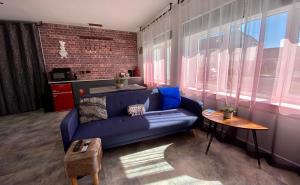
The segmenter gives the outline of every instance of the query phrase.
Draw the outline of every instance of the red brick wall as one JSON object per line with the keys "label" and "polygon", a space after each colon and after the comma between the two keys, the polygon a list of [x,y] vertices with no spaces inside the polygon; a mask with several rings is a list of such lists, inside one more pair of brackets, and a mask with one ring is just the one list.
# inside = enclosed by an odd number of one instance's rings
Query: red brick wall
{"label": "red brick wall", "polygon": [[[72,71],[77,73],[78,79],[93,79],[110,78],[114,77],[116,73],[123,72],[127,72],[128,69],[132,69],[138,65],[137,58],[137,34],[133,32],[127,32],[84,27],[63,25],[43,23],[40,27],[40,31],[43,51],[44,52],[45,62],[47,72],[51,71],[52,68],[71,67]],[[68,58],[62,60],[59,54],[60,47],[59,40],[66,42],[65,46],[68,53]],[[114,40],[88,40],[79,38],[80,35],[85,36],[95,36],[112,38]],[[91,71],[91,73],[84,73],[81,71]],[[92,53],[88,52],[91,48]]]}

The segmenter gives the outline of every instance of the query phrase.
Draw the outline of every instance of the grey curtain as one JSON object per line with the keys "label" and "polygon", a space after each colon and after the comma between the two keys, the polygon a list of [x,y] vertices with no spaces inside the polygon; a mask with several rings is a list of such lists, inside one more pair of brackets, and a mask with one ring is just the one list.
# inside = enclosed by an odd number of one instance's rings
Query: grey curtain
{"label": "grey curtain", "polygon": [[0,22],[0,115],[2,115],[35,110],[41,108],[43,104],[43,97],[45,86],[47,82],[45,74],[44,64],[39,34],[36,24],[32,23],[1,22]]}

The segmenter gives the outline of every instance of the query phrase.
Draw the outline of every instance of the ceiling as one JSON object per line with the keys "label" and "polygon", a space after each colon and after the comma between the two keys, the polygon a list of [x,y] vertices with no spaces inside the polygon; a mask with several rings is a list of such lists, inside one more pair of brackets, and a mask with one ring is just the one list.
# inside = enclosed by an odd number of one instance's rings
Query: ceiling
{"label": "ceiling", "polygon": [[110,29],[126,31],[137,31],[140,26],[145,24],[152,19],[165,8],[167,7],[172,0],[0,0],[5,4],[1,5],[0,3],[0,20],[11,20],[34,21],[40,21],[49,23],[53,23],[75,25],[87,26],[87,23],[91,23],[102,24],[104,29]]}

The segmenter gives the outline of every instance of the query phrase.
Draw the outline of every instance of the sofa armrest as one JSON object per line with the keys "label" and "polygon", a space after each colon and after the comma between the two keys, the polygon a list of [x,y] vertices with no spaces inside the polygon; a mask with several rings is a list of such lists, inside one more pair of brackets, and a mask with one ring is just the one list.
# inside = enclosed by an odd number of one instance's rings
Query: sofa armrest
{"label": "sofa armrest", "polygon": [[181,96],[181,102],[180,107],[186,109],[195,114],[199,116],[202,115],[202,111],[203,103],[200,101],[194,100],[187,97]]}
{"label": "sofa armrest", "polygon": [[195,100],[185,97],[181,96],[181,102],[180,107],[185,109],[197,115],[198,117],[198,118],[194,125],[193,124],[193,128],[200,128],[203,123],[203,118],[202,113],[203,103],[200,101]]}
{"label": "sofa armrest", "polygon": [[77,129],[79,124],[79,121],[78,110],[75,108],[69,112],[66,116],[61,123],[60,127],[62,139],[64,147],[64,150],[66,153],[68,149],[71,144],[72,138],[75,133]]}

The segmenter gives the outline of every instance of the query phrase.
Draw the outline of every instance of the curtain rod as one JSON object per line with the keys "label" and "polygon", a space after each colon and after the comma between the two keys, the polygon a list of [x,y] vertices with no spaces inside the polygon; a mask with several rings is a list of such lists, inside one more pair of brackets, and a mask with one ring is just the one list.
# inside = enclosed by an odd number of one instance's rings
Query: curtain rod
{"label": "curtain rod", "polygon": [[169,9],[163,13],[155,19],[150,23],[144,27],[141,26],[140,29],[140,31],[143,31],[152,24],[158,20],[162,17],[167,13],[171,11],[172,9],[172,7],[173,3],[169,3]]}

